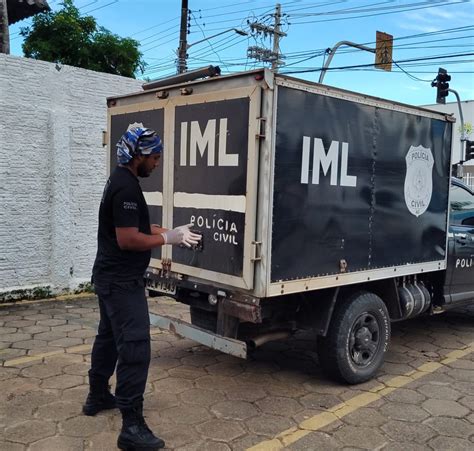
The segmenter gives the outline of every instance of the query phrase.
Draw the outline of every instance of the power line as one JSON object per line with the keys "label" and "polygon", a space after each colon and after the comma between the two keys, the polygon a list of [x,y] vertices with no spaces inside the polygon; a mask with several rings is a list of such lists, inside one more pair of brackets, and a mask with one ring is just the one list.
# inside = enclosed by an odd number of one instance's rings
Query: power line
{"label": "power line", "polygon": [[[209,39],[205,42],[208,43],[208,44],[212,50],[212,51],[217,57],[221,63],[222,64],[226,67],[226,63],[223,62],[219,55],[214,48],[212,43]],[[191,12],[191,15],[195,23],[199,28],[201,31],[204,38],[206,38],[206,34],[205,34],[203,29],[202,28],[198,23],[195,17],[194,13]]]}
{"label": "power line", "polygon": [[[173,38],[165,42],[155,45],[152,47],[145,49],[142,50],[142,53],[145,53],[151,50],[156,48],[167,44],[176,40],[177,39]],[[150,44],[149,42],[148,44]]]}
{"label": "power line", "polygon": [[[428,57],[417,58],[397,61],[398,64],[408,62],[419,61],[436,60],[448,57],[452,58],[454,57],[469,56],[473,56],[474,52],[470,53],[463,53],[452,55],[443,55]],[[330,67],[325,70],[337,71],[335,70],[360,68],[373,66],[372,62],[371,64],[352,65],[348,66],[336,67]],[[286,74],[291,74],[313,72],[320,72],[323,68],[318,68],[314,69],[306,70],[283,72]]]}
{"label": "power line", "polygon": [[[403,40],[412,39],[419,37],[423,37],[446,34],[450,34],[468,30],[474,30],[474,26],[466,26],[462,27],[458,27],[439,30],[431,32],[421,33],[394,38],[394,42]],[[467,39],[474,36],[470,35],[468,36],[462,36],[449,38],[445,38],[437,40],[426,40],[413,43],[399,44],[395,44],[393,48],[399,48],[411,46],[416,44],[440,42],[441,41],[447,41],[461,39]],[[285,55],[287,59],[294,57],[291,55],[300,55],[303,57],[313,54],[315,58],[319,56],[319,52],[326,50],[321,48],[299,52],[288,53]],[[143,52],[147,52],[162,45],[174,41],[169,39],[168,41],[155,46],[141,49]],[[351,48],[349,49],[340,49],[339,54],[353,53],[360,51]],[[168,37],[177,34],[175,33],[170,33],[154,41],[149,42],[143,45],[149,45],[153,42],[157,42]],[[363,45],[371,45],[375,44],[375,40],[370,42],[363,43]]]}
{"label": "power line", "polygon": [[131,37],[135,36],[142,33],[150,30],[167,24],[177,20],[181,17],[178,16],[174,18],[167,21],[141,30],[131,35]]}
{"label": "power line", "polygon": [[84,14],[88,14],[94,11],[96,11],[102,9],[118,2],[118,0],[114,0],[106,4],[96,8],[92,9],[88,11],[85,11]]}
{"label": "power line", "polygon": [[[242,9],[240,10],[227,12],[213,15],[208,15],[209,18],[214,17],[229,16],[227,15],[243,12],[247,12],[248,14],[249,10],[247,9]],[[268,9],[269,6],[262,6],[260,7],[252,8],[252,11],[255,11],[263,9]],[[297,0],[293,1],[285,4],[292,4],[297,2]],[[206,11],[200,9],[192,12],[199,12]],[[268,11],[274,11],[274,3],[272,3],[273,7]],[[218,7],[216,8],[211,8],[214,9],[222,9],[222,7]]]}
{"label": "power line", "polygon": [[[356,69],[341,70],[341,72],[370,72],[379,73],[380,71],[379,69],[373,68],[354,68]],[[450,70],[449,73],[452,74],[474,74],[474,71],[462,71]],[[436,71],[431,70],[429,71],[416,71],[412,70],[410,74],[432,74]],[[399,75],[403,72],[402,71],[392,70],[391,72],[387,72],[387,74],[392,74]],[[425,81],[427,80],[423,80],[421,81]]]}
{"label": "power line", "polygon": [[[140,40],[140,44],[143,45],[147,45],[151,43],[165,38],[169,36],[177,33],[176,26],[177,25],[172,25],[172,26],[168,28],[157,33],[155,33]],[[143,42],[151,38],[164,33],[171,30],[175,30],[173,32],[161,37],[154,40],[146,44],[143,44]]]}
{"label": "power line", "polygon": [[[176,16],[176,17],[165,22],[149,27],[131,35],[132,36],[134,36],[141,33],[161,26],[180,19],[180,16]],[[239,3],[235,3],[228,5],[221,5],[217,7],[202,9],[196,10],[201,12],[203,11],[207,11],[219,9],[220,10],[234,6],[241,6],[243,2],[237,2]],[[225,28],[218,28],[211,30],[207,29],[207,31],[212,31],[216,30],[218,31]],[[288,2],[288,4],[292,4],[299,1],[300,0],[294,0],[290,2]],[[228,13],[223,14],[228,15],[234,13],[232,12]],[[248,3],[253,3],[251,2],[253,1],[249,0]],[[248,10],[240,10],[243,11],[247,11],[248,13]]]}
{"label": "power line", "polygon": [[[110,2],[97,8],[92,9],[88,11],[84,12],[84,14],[87,14],[94,11],[102,9],[113,4],[117,3],[119,0],[114,0]],[[101,0],[93,0],[93,1],[86,4],[80,7],[76,7],[79,11],[87,7],[96,3]],[[10,40],[14,40],[20,38],[21,36],[20,32],[17,32],[12,34],[13,38],[11,36]],[[47,3],[51,5],[58,2],[58,0],[51,0]]]}
{"label": "power line", "polygon": [[203,58],[207,56],[211,55],[217,50],[221,51],[225,51],[229,48],[233,47],[242,41],[242,37],[238,35],[234,36],[229,36],[219,41],[213,45],[213,50],[203,49],[194,54],[193,57],[199,57]]}
{"label": "power line", "polygon": [[[422,2],[422,4],[428,3],[428,6],[423,6],[410,8],[406,8],[406,4],[402,6],[407,9],[381,12],[372,14],[368,14],[355,16],[334,18],[309,21],[296,22],[290,22],[291,25],[296,25],[317,23],[337,21],[353,19],[358,19],[378,16],[383,15],[395,14],[408,11],[412,11],[424,9],[450,6],[461,3],[465,3],[471,0],[460,0],[447,3],[440,3],[434,4],[428,0],[426,2]],[[328,15],[333,14],[330,12],[317,14],[320,15]],[[398,7],[402,7],[401,5]]]}
{"label": "power line", "polygon": [[82,6],[80,9],[82,9],[86,7],[94,4],[98,2],[100,0],[94,0]]}
{"label": "power line", "polygon": [[[282,2],[285,9],[284,17],[290,18],[294,25],[304,25],[304,23],[330,22],[334,20],[352,20],[369,17],[400,13],[422,9],[456,5],[467,3],[467,0],[435,3],[427,0],[395,2],[389,0],[360,4],[347,4],[346,0],[313,2],[302,5],[298,0]],[[409,52],[402,55],[409,55],[413,50],[437,48],[444,51],[450,48],[462,49],[468,54],[473,47],[468,44],[461,44],[459,40],[472,38],[472,36],[445,36],[449,34],[461,34],[474,29],[471,25],[432,32],[415,34],[394,39],[394,49]],[[197,11],[194,11],[194,24],[204,36],[209,35],[211,31],[225,30],[228,23],[235,25],[239,21],[245,20],[245,16],[250,18],[248,9],[244,9],[246,4],[241,1],[199,10],[200,18]],[[215,60],[229,69],[249,64],[245,54],[240,58],[225,58],[225,52],[242,43],[242,38],[235,36],[213,41],[204,49],[196,48],[189,60],[194,63],[204,61]],[[131,36],[140,36],[151,30],[156,30],[140,40],[141,51],[147,55],[152,53],[154,49],[165,46],[175,40],[177,36],[174,25],[179,16],[163,22],[137,31]],[[325,49],[310,49],[303,51],[285,53],[287,67],[300,68],[304,62],[323,56]],[[275,3],[257,3],[258,7],[252,8],[257,2],[249,2],[249,8],[260,16],[259,21],[265,24],[270,24],[272,19],[270,5]],[[173,57],[157,59],[150,56],[146,59],[154,60],[154,64],[147,67],[146,73],[172,70]],[[84,5],[78,9],[85,10],[85,14],[111,6],[119,1],[84,0]],[[412,65],[430,64],[431,59],[416,57],[411,60],[407,58],[397,60],[398,67],[397,72]],[[354,65],[352,69],[334,68],[328,70],[360,70],[364,69]],[[344,49],[337,53],[343,54],[355,51]],[[461,63],[456,55],[452,58],[459,60],[451,64]],[[220,27],[208,27],[218,23]],[[440,39],[429,39],[439,35]],[[198,31],[192,31],[192,36]],[[450,47],[449,42],[454,43]],[[314,65],[310,70],[314,71]],[[50,4],[56,1],[51,0]]]}
{"label": "power line", "polygon": [[[337,10],[322,12],[323,13],[317,12],[313,13],[313,12],[301,14],[291,14],[292,16],[297,17],[319,16],[322,15],[336,15],[351,14],[356,13],[377,11],[388,10],[395,10],[410,7],[424,5],[429,4],[434,2],[430,0],[425,0],[421,2],[414,3],[408,4],[394,5],[392,0],[385,0],[380,2],[369,4],[361,5],[349,8],[345,8]],[[301,10],[306,8],[302,8],[291,10],[289,7],[288,12]],[[384,7],[379,5],[384,5],[389,3],[391,6]],[[377,6],[374,9],[373,6]]]}
{"label": "power line", "polygon": [[[469,26],[465,27],[460,27],[452,28],[425,33],[404,36],[402,37],[394,38],[394,42],[414,38],[442,34],[450,34],[468,29],[474,29],[474,26]],[[407,47],[423,43],[431,43],[443,41],[444,42],[452,40],[466,39],[474,36],[469,35],[467,36],[461,36],[450,38],[446,38],[435,40],[428,40],[403,44],[395,44],[392,48],[398,48],[403,50]],[[314,49],[297,52],[287,53],[286,58],[303,57],[308,56],[311,54],[318,54],[326,49],[321,48],[319,49]],[[337,54],[342,54],[360,52],[360,50],[350,48],[346,49],[341,49]],[[374,45],[375,41],[362,43],[364,45]],[[457,45],[453,45],[452,48],[457,48]],[[425,46],[421,48],[427,48]]]}
{"label": "power line", "polygon": [[392,61],[395,66],[399,68],[399,69],[413,80],[418,81],[427,82],[431,82],[431,80],[427,80],[421,79],[415,76],[414,76],[401,67],[397,62],[393,61]]}

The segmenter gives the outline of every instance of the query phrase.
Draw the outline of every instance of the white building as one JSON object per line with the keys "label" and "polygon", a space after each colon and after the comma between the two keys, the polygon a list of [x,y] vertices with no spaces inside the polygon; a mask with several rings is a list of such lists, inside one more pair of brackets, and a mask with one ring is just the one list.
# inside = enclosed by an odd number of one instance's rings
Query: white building
{"label": "white building", "polygon": [[[456,163],[460,161],[462,157],[460,140],[461,138],[461,123],[457,101],[455,101],[444,104],[425,105],[422,107],[451,114],[456,118],[456,122],[453,128],[452,164]],[[474,142],[474,100],[468,100],[466,101],[461,101],[461,105],[465,127],[465,130],[470,131],[470,133],[465,133],[465,138]],[[466,162],[466,165],[474,165],[474,161]],[[450,97],[454,95],[451,92]]]}
{"label": "white building", "polygon": [[[423,107],[433,110],[444,112],[453,115],[456,119],[453,129],[452,150],[452,163],[454,164],[459,162],[464,155],[464,151],[465,147],[461,148],[461,124],[458,103],[455,101],[444,104],[424,105]],[[474,100],[469,100],[465,101],[460,101],[463,115],[465,135],[465,138],[471,141],[474,141]],[[463,164],[463,179],[470,187],[474,189],[474,160],[471,160]],[[454,96],[451,92],[449,96]]]}

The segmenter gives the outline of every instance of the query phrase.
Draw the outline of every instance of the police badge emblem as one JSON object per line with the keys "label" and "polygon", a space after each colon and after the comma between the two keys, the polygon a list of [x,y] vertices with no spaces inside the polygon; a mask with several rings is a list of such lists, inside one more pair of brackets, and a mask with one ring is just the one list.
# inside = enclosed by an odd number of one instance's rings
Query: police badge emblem
{"label": "police badge emblem", "polygon": [[406,155],[406,162],[407,168],[404,189],[405,200],[408,210],[417,217],[423,214],[427,209],[431,200],[433,187],[432,178],[432,172],[434,163],[434,159],[431,150],[420,145],[416,147],[411,146]]}

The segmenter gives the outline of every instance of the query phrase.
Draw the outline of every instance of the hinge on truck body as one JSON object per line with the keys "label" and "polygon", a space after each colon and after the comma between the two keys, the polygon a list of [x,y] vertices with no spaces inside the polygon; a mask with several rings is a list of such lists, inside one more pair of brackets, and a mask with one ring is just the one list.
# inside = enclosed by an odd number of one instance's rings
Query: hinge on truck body
{"label": "hinge on truck body", "polygon": [[263,243],[256,241],[252,241],[252,255],[250,259],[253,262],[257,261],[261,261],[261,244]]}

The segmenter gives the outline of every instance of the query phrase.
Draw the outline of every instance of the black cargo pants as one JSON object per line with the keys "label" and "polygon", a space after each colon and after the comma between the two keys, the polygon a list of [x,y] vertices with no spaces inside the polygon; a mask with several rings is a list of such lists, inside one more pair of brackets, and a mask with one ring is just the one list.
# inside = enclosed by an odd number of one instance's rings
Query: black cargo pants
{"label": "black cargo pants", "polygon": [[143,394],[145,389],[151,355],[150,342],[150,322],[147,302],[143,280],[137,280],[108,283],[101,283],[95,279],[94,286],[99,301],[100,315],[100,321],[97,334],[93,345],[89,375],[91,389],[107,384],[117,365],[116,372],[117,384],[115,392],[118,408],[127,409],[143,401]]}

